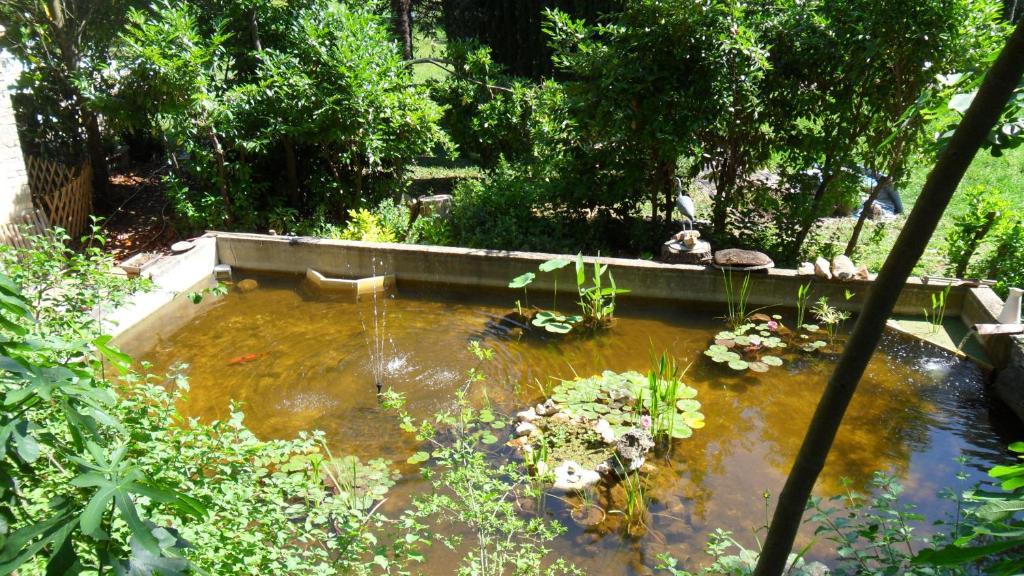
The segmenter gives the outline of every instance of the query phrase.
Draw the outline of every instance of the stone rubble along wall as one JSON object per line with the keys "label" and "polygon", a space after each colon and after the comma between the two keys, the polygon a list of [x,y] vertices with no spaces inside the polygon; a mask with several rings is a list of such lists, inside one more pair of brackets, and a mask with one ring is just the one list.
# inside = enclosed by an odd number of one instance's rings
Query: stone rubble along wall
{"label": "stone rubble along wall", "polygon": [[1010,336],[1009,356],[1006,366],[998,374],[993,385],[993,390],[996,396],[1001,400],[1017,415],[1020,420],[1024,422],[1024,336]]}
{"label": "stone rubble along wall", "polygon": [[16,79],[16,65],[0,52],[0,224],[9,223],[13,217],[32,210],[32,205],[27,173],[18,134],[9,87]]}

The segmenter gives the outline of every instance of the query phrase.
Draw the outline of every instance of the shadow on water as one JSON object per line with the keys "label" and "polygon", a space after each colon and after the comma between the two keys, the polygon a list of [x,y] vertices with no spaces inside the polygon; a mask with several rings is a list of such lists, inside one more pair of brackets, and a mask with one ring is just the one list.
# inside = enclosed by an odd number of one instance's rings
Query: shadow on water
{"label": "shadow on water", "polygon": [[[452,392],[464,383],[466,371],[477,364],[465,347],[475,339],[494,349],[494,359],[485,366],[487,400],[509,414],[542,397],[538,383],[613,370],[647,370],[651,350],[667,350],[690,368],[684,379],[698,390],[707,425],[690,439],[675,443],[669,458],[655,458],[647,532],[628,535],[612,514],[604,523],[584,529],[569,518],[566,501],[550,497],[538,508],[570,528],[555,544],[555,554],[575,562],[588,574],[645,574],[660,551],[700,562],[707,533],[716,528],[731,529],[747,547],[755,546],[750,530],[764,523],[764,492],[778,494],[833,365],[829,358],[809,358],[763,374],[737,374],[705,360],[701,354],[721,324],[719,311],[693,305],[621,299],[618,322],[610,332],[593,337],[523,337],[521,329],[505,317],[516,295],[402,283],[400,297],[386,300],[387,320],[383,344],[366,338],[371,302],[357,303],[312,291],[288,277],[259,276],[260,289],[244,294],[234,292],[144,355],[160,371],[185,362],[192,386],[185,413],[206,419],[225,418],[230,400],[242,401],[249,426],[263,438],[289,437],[310,427],[324,430],[334,452],[392,459],[404,476],[387,505],[396,507],[427,487],[405,459],[419,449],[411,436],[400,431],[394,417],[379,408],[373,383],[381,378],[406,396],[413,416],[426,417],[453,404]],[[855,489],[864,489],[878,469],[897,475],[907,486],[905,497],[932,518],[951,511],[935,494],[944,486],[956,486],[957,455],[969,456],[966,485],[984,478],[984,470],[1007,457],[1004,444],[1024,436],[1018,424],[992,405],[983,388],[984,375],[973,365],[899,336],[887,335],[868,368],[816,489],[820,495],[838,494],[846,477]],[[429,573],[450,574],[459,557],[432,549]],[[614,487],[601,496],[605,508],[614,509],[621,498]],[[571,294],[560,294],[562,308],[572,306]],[[495,456],[508,457],[511,451],[501,448]]]}

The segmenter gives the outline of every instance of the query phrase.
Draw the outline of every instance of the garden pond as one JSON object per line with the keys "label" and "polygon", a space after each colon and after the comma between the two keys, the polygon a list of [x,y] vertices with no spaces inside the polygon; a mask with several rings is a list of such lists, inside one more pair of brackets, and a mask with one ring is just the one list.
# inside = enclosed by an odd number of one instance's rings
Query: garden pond
{"label": "garden pond", "polygon": [[[249,427],[263,438],[287,438],[309,429],[324,430],[333,453],[391,460],[399,478],[382,510],[396,511],[429,485],[407,459],[421,449],[412,434],[400,430],[397,416],[379,406],[375,382],[404,393],[410,414],[423,419],[454,404],[454,392],[466,383],[466,371],[477,366],[488,378],[470,389],[474,404],[489,402],[496,412],[509,415],[543,399],[552,382],[614,371],[648,371],[652,353],[669,352],[685,367],[684,383],[696,389],[706,424],[688,439],[675,441],[669,454],[648,459],[655,469],[646,478],[652,500],[646,529],[639,533],[623,530],[610,515],[604,523],[582,527],[569,517],[573,498],[551,497],[525,503],[524,513],[543,513],[569,527],[553,545],[554,555],[568,559],[589,574],[647,574],[661,552],[670,552],[682,561],[702,562],[707,535],[716,528],[729,529],[746,547],[755,547],[753,530],[765,523],[765,493],[778,494],[834,363],[827,354],[810,354],[767,372],[735,371],[703,354],[722,328],[721,311],[702,305],[621,297],[613,328],[593,336],[573,334],[523,337],[500,319],[509,313],[515,291],[486,291],[399,282],[400,295],[355,301],[317,292],[293,276],[243,275],[257,279],[259,288],[243,293],[235,289],[203,307],[185,326],[139,354],[159,374],[183,364],[191,389],[183,409],[188,415],[208,419],[225,419],[232,401],[241,402]],[[869,366],[816,488],[821,496],[842,493],[845,478],[857,489],[867,489],[875,471],[888,471],[905,484],[904,499],[932,519],[953,512],[955,504],[937,497],[942,487],[965,488],[985,477],[984,470],[1009,458],[1004,445],[1020,438],[1020,426],[986,397],[982,374],[974,365],[902,336],[888,333]],[[427,574],[451,574],[459,556],[437,545],[428,550]],[[493,359],[482,364],[466,349],[472,340],[494,350]],[[595,496],[605,509],[614,509],[621,493],[604,489]],[[496,459],[518,458],[503,439],[490,447]],[[958,480],[960,455],[968,457],[964,480]],[[571,309],[573,294],[565,293],[559,305]],[[538,292],[531,299],[550,299],[552,295]]]}

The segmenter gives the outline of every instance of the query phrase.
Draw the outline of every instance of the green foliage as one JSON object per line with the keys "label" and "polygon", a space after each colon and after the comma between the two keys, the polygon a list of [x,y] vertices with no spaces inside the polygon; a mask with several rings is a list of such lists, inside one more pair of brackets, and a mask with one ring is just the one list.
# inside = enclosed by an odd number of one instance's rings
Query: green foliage
{"label": "green foliage", "polygon": [[534,104],[536,88],[525,82],[505,75],[498,64],[492,61],[490,48],[471,42],[452,41],[446,45],[446,60],[455,70],[442,80],[431,82],[431,97],[444,107],[443,126],[463,156],[476,160],[481,166],[493,168],[501,158],[511,162],[527,160],[532,152],[530,123]]}
{"label": "green foliage", "polygon": [[27,247],[19,248],[8,245],[0,245],[0,270],[15,283],[32,306],[35,323],[29,327],[33,332],[44,333],[69,331],[80,332],[83,337],[99,336],[101,315],[121,304],[131,292],[149,287],[147,280],[131,279],[113,273],[114,261],[111,255],[103,250],[106,240],[100,231],[99,222],[94,220],[87,235],[80,240],[81,249],[76,250],[72,245],[72,240],[63,229],[55,228],[46,235],[27,236]]}
{"label": "green foliage", "polygon": [[[997,466],[989,471],[989,475],[1000,483],[1003,493],[978,489],[965,492],[964,497],[967,507],[962,529],[954,534],[955,539],[939,549],[924,549],[913,559],[916,565],[948,567],[952,569],[968,563],[982,563],[985,567],[985,573],[995,576],[1018,574],[1024,569],[1024,559],[1019,552],[1024,546],[1024,522],[1020,518],[1019,512],[1024,510],[1024,463]],[[1024,441],[1009,445],[1011,451],[1024,455]]]}
{"label": "green foliage", "polygon": [[[293,209],[313,209],[322,205],[335,214],[379,199],[402,181],[408,161],[446,141],[437,124],[441,111],[427,96],[426,88],[412,86],[411,75],[391,38],[387,22],[370,6],[353,3],[306,0],[297,4],[231,2],[212,4],[197,0],[186,3],[155,5],[150,11],[132,11],[131,24],[122,35],[118,55],[128,73],[121,79],[120,98],[106,102],[111,115],[152,117],[168,147],[174,169],[169,185],[177,210],[195,227],[227,225],[244,228],[259,224],[258,211],[285,203]],[[181,152],[188,153],[187,162],[176,159]]]}
{"label": "green foliage", "polygon": [[804,321],[806,314],[808,302],[810,298],[810,292],[811,282],[809,281],[805,284],[800,285],[797,292],[796,305],[796,325],[798,328],[804,325]]}
{"label": "green foliage", "polygon": [[[577,290],[581,315],[580,324],[592,330],[608,328],[613,322],[617,295],[626,294],[630,290],[617,287],[612,274],[608,269],[608,265],[595,261],[592,266],[592,270],[588,286],[588,280],[582,254],[578,254],[575,263]],[[607,285],[605,285],[603,278],[607,271]]]}
{"label": "green foliage", "polygon": [[816,302],[811,311],[820,324],[824,326],[829,340],[829,345],[833,346],[844,322],[850,318],[850,313],[839,309],[830,305],[827,297],[823,296]]}
{"label": "green foliage", "polygon": [[553,165],[549,173],[560,176],[563,185],[553,189],[559,203],[573,210],[603,208],[622,215],[636,209],[643,200],[669,198],[671,181],[678,157],[696,152],[698,130],[712,122],[717,112],[727,107],[729,95],[721,88],[729,69],[725,61],[740,35],[733,34],[732,3],[723,2],[695,5],[681,1],[630,1],[603,26],[590,26],[561,12],[550,12],[548,30],[551,35],[556,65],[568,75],[557,106],[566,116],[562,129],[551,133],[544,159]]}
{"label": "green foliage", "polygon": [[[519,508],[520,499],[539,496],[529,478],[516,463],[496,466],[489,461],[489,447],[496,442],[495,431],[507,426],[489,407],[477,409],[470,405],[468,398],[471,387],[486,387],[486,381],[478,366],[468,372],[466,385],[457,392],[454,407],[436,414],[433,419],[417,423],[402,409],[403,399],[393,391],[387,394],[389,407],[398,409],[405,430],[417,434],[417,439],[430,445],[430,452],[423,452],[418,461],[432,460],[432,468],[423,470],[433,487],[431,494],[415,498],[411,516],[421,522],[437,525],[451,524],[470,539],[470,548],[462,560],[457,574],[479,576],[514,574],[572,574],[579,573],[562,559],[545,563],[546,543],[565,531],[563,527],[540,516],[525,519]],[[442,544],[453,549],[463,543],[463,538],[443,529],[436,537]],[[482,364],[493,356],[493,352],[474,341],[469,348]]]}
{"label": "green foliage", "polygon": [[[28,154],[74,164],[81,162],[86,153],[86,141],[91,149],[89,154],[105,152],[93,105],[96,95],[110,90],[111,75],[107,69],[110,43],[125,22],[128,8],[142,3],[134,0],[62,0],[58,2],[40,2],[33,0],[5,0],[0,6],[0,25],[6,30],[0,37],[0,50],[5,50],[16,58],[22,70],[16,79],[12,100],[18,120],[24,151]],[[92,156],[93,169],[105,171],[103,157]]]}
{"label": "green foliage", "polygon": [[748,315],[747,304],[751,287],[751,278],[749,272],[745,275],[741,284],[738,290],[735,288],[731,270],[723,270],[723,286],[726,297],[727,309],[726,322],[733,327],[737,327],[745,323]]}
{"label": "green foliage", "polygon": [[153,510],[160,509],[179,518],[202,518],[208,513],[204,503],[175,490],[176,485],[156,476],[153,470],[139,465],[130,451],[134,443],[110,386],[99,377],[104,358],[122,370],[127,357],[108,346],[109,336],[88,340],[63,336],[35,323],[35,309],[8,276],[0,276],[0,309],[3,337],[0,347],[0,389],[4,396],[4,410],[0,416],[0,445],[5,453],[0,461],[0,572],[33,571],[33,566],[51,573],[75,566],[82,570],[126,569],[130,566],[142,566],[141,573],[183,574],[190,564],[182,558],[186,546],[174,529],[158,526],[153,520]]}
{"label": "green foliage", "polygon": [[930,310],[923,310],[925,319],[928,322],[932,325],[932,330],[935,331],[941,328],[943,324],[947,303],[947,299],[953,284],[949,284],[940,292],[931,294],[931,305]]}
{"label": "green foliage", "polygon": [[956,216],[946,234],[948,270],[955,277],[963,277],[968,270],[971,259],[990,232],[998,232],[1002,220],[1012,215],[1010,205],[999,195],[998,191],[981,186],[969,188],[964,192],[965,210]]}
{"label": "green foliage", "polygon": [[459,183],[453,192],[453,202],[450,213],[449,236],[454,245],[471,247],[516,250],[534,250],[546,247],[553,251],[562,252],[572,249],[564,231],[567,222],[543,217],[535,212],[535,208],[541,205],[545,194],[541,184],[529,178],[524,177],[503,161],[482,179],[465,180]]}
{"label": "green foliage", "polygon": [[1024,220],[1019,219],[1001,229],[995,240],[995,246],[983,265],[988,272],[986,276],[998,280],[994,288],[1000,296],[1006,297],[1009,288],[1024,286],[1024,252],[1021,248],[1024,244]]}
{"label": "green foliage", "polygon": [[348,223],[340,235],[340,239],[349,240],[357,240],[369,242],[396,242],[399,238],[392,229],[388,228],[377,214],[366,209],[350,210]]}
{"label": "green foliage", "polygon": [[[370,572],[367,557],[377,566],[394,571],[416,556],[418,527],[410,518],[392,520],[404,535],[393,542],[374,535],[386,522],[371,509],[391,482],[384,462],[363,465],[350,458],[333,460],[320,433],[303,434],[296,440],[259,441],[244,425],[242,413],[233,405],[229,420],[206,423],[184,417],[177,409],[187,390],[187,380],[176,375],[163,379],[131,372],[132,359],[112,346],[110,336],[96,336],[99,327],[87,313],[92,305],[121,301],[135,283],[110,281],[108,257],[90,249],[76,255],[59,239],[33,239],[38,252],[5,252],[5,269],[15,271],[26,288],[25,295],[7,275],[0,275],[0,393],[5,404],[0,419],[0,573],[129,573],[149,576],[194,573],[330,574]],[[103,376],[115,368],[121,380],[115,386]]]}
{"label": "green foliage", "polygon": [[[601,375],[561,382],[554,388],[550,397],[570,416],[577,416],[589,421],[606,420],[618,436],[635,427],[647,428],[654,437],[684,439],[690,437],[695,429],[704,428],[705,416],[700,412],[701,404],[696,400],[697,390],[680,381],[681,376],[672,361],[666,356],[656,359],[647,375],[632,371],[620,373],[605,371]],[[643,423],[644,416],[651,418],[648,426]]]}

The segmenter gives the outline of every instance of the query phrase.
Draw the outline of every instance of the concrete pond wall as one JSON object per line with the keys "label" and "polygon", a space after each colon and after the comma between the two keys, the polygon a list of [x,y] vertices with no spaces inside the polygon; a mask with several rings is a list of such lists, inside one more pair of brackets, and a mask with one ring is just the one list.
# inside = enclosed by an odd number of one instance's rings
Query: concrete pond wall
{"label": "concrete pond wall", "polygon": [[[200,307],[177,295],[212,285],[214,264],[226,264],[237,270],[305,275],[310,268],[328,277],[351,279],[394,274],[400,291],[402,281],[454,286],[509,290],[510,301],[520,292],[506,288],[510,279],[536,269],[540,263],[560,255],[447,247],[374,243],[236,233],[211,232],[195,240],[195,247],[184,254],[166,257],[153,267],[151,274],[156,290],[137,296],[132,303],[111,315],[109,329],[129,354],[147,350],[160,336],[171,334],[210,303],[208,297]],[[633,297],[720,305],[726,302],[723,272],[712,267],[662,263],[631,259],[583,257],[586,264],[606,263],[619,286],[629,288]],[[831,304],[856,313],[875,285],[870,280],[830,280],[798,275],[794,270],[776,269],[751,273],[750,307],[777,305],[792,306],[799,285],[813,281],[813,299],[827,296]],[[946,317],[960,317],[966,326],[995,322],[1003,303],[989,287],[952,286],[947,299]],[[999,395],[1008,399],[1019,397],[1017,412],[1024,421],[1024,417],[1024,340],[1001,336],[983,338],[982,345],[996,373],[1019,362],[1021,376],[1004,376],[1002,389],[1017,392]],[[912,278],[906,283],[893,313],[918,316],[931,307],[932,296],[945,290],[947,283]],[[539,273],[529,289],[542,292],[553,287],[555,275]],[[575,286],[575,267],[568,266],[557,272],[560,287]],[[744,274],[733,273],[734,284],[739,285]],[[1005,384],[1007,377],[1015,382]]]}

